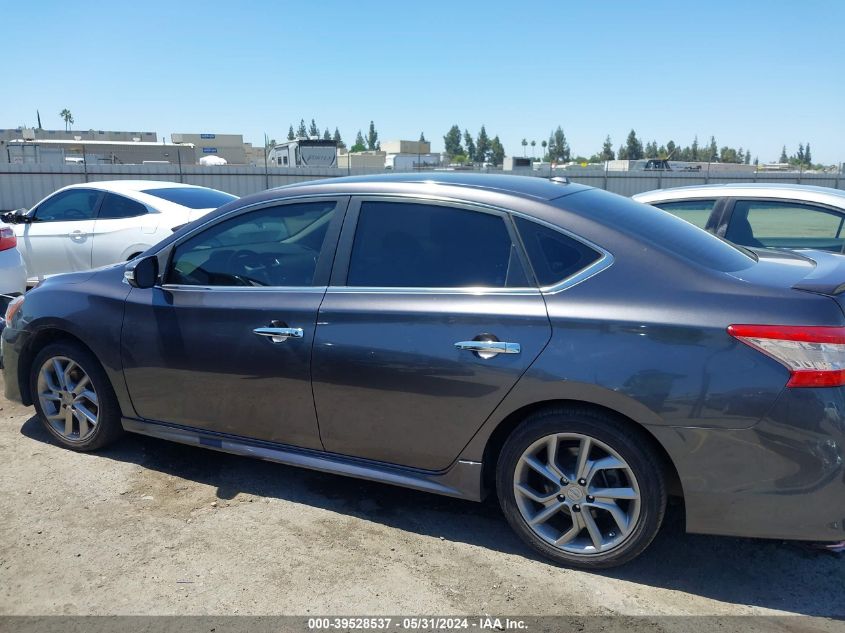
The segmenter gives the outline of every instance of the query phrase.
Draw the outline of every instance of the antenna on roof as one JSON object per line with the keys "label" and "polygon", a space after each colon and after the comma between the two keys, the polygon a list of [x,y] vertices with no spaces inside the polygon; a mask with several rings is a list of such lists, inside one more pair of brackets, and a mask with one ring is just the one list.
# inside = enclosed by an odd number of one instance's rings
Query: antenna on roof
{"label": "antenna on roof", "polygon": [[570,184],[570,179],[569,181],[568,177],[562,176],[554,176],[549,178],[549,181],[554,183],[566,185],[566,184]]}

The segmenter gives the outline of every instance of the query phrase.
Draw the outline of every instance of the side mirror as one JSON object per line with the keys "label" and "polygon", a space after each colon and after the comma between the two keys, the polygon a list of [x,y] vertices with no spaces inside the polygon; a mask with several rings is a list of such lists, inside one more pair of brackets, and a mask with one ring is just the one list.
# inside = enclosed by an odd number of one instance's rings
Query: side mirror
{"label": "side mirror", "polygon": [[0,218],[4,222],[11,224],[18,224],[27,223],[31,220],[28,215],[28,210],[24,208],[20,208],[3,214]]}
{"label": "side mirror", "polygon": [[151,288],[155,285],[158,278],[159,269],[157,256],[153,255],[133,260],[126,265],[124,274],[124,278],[133,288]]}

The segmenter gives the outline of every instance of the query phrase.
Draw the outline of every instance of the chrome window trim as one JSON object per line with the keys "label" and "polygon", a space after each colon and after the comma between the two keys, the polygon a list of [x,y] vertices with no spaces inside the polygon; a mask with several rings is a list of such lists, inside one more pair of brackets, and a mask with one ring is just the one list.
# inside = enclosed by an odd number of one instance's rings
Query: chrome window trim
{"label": "chrome window trim", "polygon": [[399,294],[403,295],[412,294],[429,295],[434,294],[473,295],[529,295],[539,296],[541,293],[539,288],[501,288],[479,287],[456,287],[436,288],[414,287],[375,287],[353,286],[328,286],[327,293],[335,294]]}
{"label": "chrome window trim", "polygon": [[409,200],[436,201],[448,203],[457,203],[519,217],[534,222],[565,235],[599,252],[602,256],[590,265],[550,286],[535,288],[489,288],[485,287],[457,288],[381,287],[354,287],[350,286],[304,287],[191,286],[172,284],[162,285],[162,289],[184,290],[202,288],[206,290],[234,290],[293,291],[306,292],[310,289],[321,292],[342,293],[409,294],[506,295],[556,294],[574,286],[604,271],[614,263],[614,257],[610,252],[594,243],[561,227],[526,213],[483,203],[462,201],[452,197],[433,194],[407,193],[395,193],[329,192],[314,194],[305,194],[268,199],[235,209],[223,215],[202,223],[180,240],[169,245],[173,247],[186,240],[208,224],[249,210],[291,201],[313,199],[347,197],[376,197],[380,199],[399,198]]}
{"label": "chrome window trim", "polygon": [[178,284],[164,284],[159,286],[162,290],[173,291],[192,291],[215,292],[283,292],[287,293],[294,292],[323,293],[327,290],[327,286],[214,286],[200,285]]}

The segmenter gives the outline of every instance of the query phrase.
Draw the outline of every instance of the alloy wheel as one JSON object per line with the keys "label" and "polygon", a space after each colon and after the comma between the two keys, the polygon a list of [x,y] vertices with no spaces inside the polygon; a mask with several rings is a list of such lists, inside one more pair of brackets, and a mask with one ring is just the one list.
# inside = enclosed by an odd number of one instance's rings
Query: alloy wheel
{"label": "alloy wheel", "polygon": [[78,363],[66,357],[56,356],[46,360],[39,372],[37,382],[38,399],[45,417],[54,432],[69,442],[83,442],[96,430],[99,417],[99,406],[97,393],[88,375]]}
{"label": "alloy wheel", "polygon": [[584,556],[603,554],[618,547],[631,535],[639,520],[641,505],[640,487],[631,467],[614,449],[593,437],[576,433],[558,433],[541,438],[530,445],[519,458],[514,475],[514,495],[521,515],[529,528],[542,540],[567,553]]}

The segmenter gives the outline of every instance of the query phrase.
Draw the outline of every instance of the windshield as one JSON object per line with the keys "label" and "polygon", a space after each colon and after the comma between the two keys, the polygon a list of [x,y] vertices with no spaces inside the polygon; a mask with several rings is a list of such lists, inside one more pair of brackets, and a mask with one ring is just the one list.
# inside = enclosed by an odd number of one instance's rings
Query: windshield
{"label": "windshield", "polygon": [[192,209],[216,208],[237,199],[237,197],[227,193],[216,190],[205,188],[182,187],[150,189],[141,192]]}

